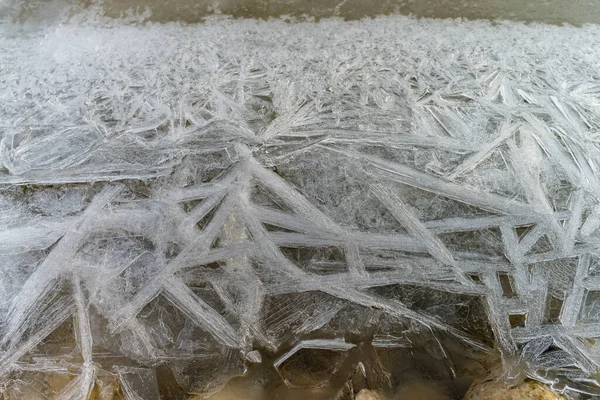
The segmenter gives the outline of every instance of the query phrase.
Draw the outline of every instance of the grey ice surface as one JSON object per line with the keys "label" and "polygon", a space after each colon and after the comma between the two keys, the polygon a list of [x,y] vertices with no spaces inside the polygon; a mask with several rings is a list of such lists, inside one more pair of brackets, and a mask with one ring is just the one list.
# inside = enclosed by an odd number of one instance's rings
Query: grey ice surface
{"label": "grey ice surface", "polygon": [[212,393],[228,379],[269,354],[291,349],[280,361],[302,349],[346,350],[354,346],[342,338],[349,335],[371,337],[374,347],[406,348],[422,340],[439,349],[437,357],[445,360],[448,339],[476,353],[500,349],[506,378],[534,377],[571,396],[599,394],[600,280],[600,75],[600,28],[416,19],[395,16],[355,22],[327,19],[318,23],[214,19],[200,25],[144,24],[100,18],[87,12],[51,29],[25,30],[6,22],[0,34],[0,367],[3,393],[46,393],[54,389],[38,386],[42,374],[70,375],[73,379],[55,394],[60,399],[80,398],[118,379],[126,399],[159,398],[158,372],[167,369],[187,393]]}

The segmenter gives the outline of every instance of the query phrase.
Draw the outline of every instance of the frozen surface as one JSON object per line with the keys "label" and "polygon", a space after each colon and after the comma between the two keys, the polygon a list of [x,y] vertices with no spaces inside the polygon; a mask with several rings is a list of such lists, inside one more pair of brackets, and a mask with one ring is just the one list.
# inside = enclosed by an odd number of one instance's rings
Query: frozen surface
{"label": "frozen surface", "polygon": [[[499,349],[506,379],[537,378],[576,399],[579,393],[598,394],[600,318],[600,75],[600,28],[426,20],[392,17],[356,22],[299,23],[213,20],[201,25],[143,25],[81,16],[42,32],[4,25],[0,42],[0,374],[6,398],[111,398],[117,390],[127,399],[178,398],[186,393],[210,394],[255,363],[271,362],[287,385],[308,387],[340,384],[340,399],[365,379],[371,387],[391,388],[398,383],[383,366],[401,362],[437,366],[426,376],[456,377],[456,354],[475,358]],[[303,359],[331,360],[330,372],[294,369]],[[419,349],[428,353],[419,360],[406,358]],[[354,364],[353,354],[368,354]]]}

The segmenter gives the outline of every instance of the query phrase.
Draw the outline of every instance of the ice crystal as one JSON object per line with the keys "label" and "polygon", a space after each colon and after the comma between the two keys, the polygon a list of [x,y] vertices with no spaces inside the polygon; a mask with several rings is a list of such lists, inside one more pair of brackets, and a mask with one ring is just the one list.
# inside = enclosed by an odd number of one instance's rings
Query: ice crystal
{"label": "ice crystal", "polygon": [[[370,338],[373,355],[380,349],[426,348],[454,374],[448,348],[455,342],[476,353],[500,349],[507,378],[519,373],[547,382],[560,392],[598,394],[600,318],[600,181],[599,29],[480,22],[416,20],[399,16],[352,22],[336,20],[296,23],[217,19],[198,25],[163,24],[132,25],[102,21],[74,21],[43,32],[19,32],[4,28],[0,42],[0,322],[0,372],[6,394],[19,392],[28,398],[84,398],[94,390],[108,399],[116,380],[127,399],[158,399],[166,374],[186,393],[211,393],[250,364],[286,350],[273,364],[289,386],[321,386],[329,376],[290,376],[288,365],[308,350],[326,359],[354,350],[353,337]],[[353,365],[359,376],[385,376],[363,362]],[[48,375],[68,377],[63,385],[47,384]]]}

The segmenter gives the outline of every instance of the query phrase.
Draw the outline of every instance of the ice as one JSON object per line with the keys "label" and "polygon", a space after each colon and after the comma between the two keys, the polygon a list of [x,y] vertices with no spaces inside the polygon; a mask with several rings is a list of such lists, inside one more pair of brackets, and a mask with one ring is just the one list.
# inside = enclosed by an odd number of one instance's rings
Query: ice
{"label": "ice", "polygon": [[123,391],[125,398],[134,400],[151,399],[160,399],[159,394],[157,381],[155,373],[152,369],[144,368],[139,368],[123,367],[117,369],[117,374],[123,386]]}
{"label": "ice", "polygon": [[231,378],[267,368],[283,388],[325,389],[342,399],[366,388],[391,393],[412,374],[398,366],[412,366],[427,379],[458,381],[466,364],[480,366],[497,352],[502,363],[499,375],[511,383],[532,377],[575,399],[599,395],[600,215],[600,109],[598,105],[599,28],[496,22],[416,19],[396,16],[357,21],[256,21],[212,17],[200,24],[142,23],[143,18],[108,19],[92,8],[66,17],[61,24],[29,29],[5,20],[0,33],[0,392],[9,399],[22,392],[29,398],[85,398],[92,393],[108,399],[113,390],[128,400],[216,394]]}
{"label": "ice", "polygon": [[[340,340],[321,340],[320,339],[303,341],[299,343],[287,353],[275,361],[273,365],[277,370],[288,387],[317,387],[321,386],[328,380],[330,375],[334,374],[340,366],[343,361],[346,352],[355,346]],[[317,364],[322,363],[328,366],[324,372],[322,367],[312,368],[311,364]],[[320,372],[320,374],[312,370],[313,368]],[[299,366],[295,364],[303,364],[305,365]]]}

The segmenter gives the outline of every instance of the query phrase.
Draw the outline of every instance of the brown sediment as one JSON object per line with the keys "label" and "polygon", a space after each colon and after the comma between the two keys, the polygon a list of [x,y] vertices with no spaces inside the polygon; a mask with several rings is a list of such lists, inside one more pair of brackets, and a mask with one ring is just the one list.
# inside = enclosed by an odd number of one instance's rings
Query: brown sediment
{"label": "brown sediment", "polygon": [[539,382],[531,380],[527,380],[515,386],[510,386],[500,380],[490,380],[482,382],[475,383],[466,395],[464,400],[566,400],[566,397],[553,392],[549,387]]}
{"label": "brown sediment", "polygon": [[362,389],[358,394],[355,399],[356,400],[381,400],[382,398],[378,393],[367,389]]}

